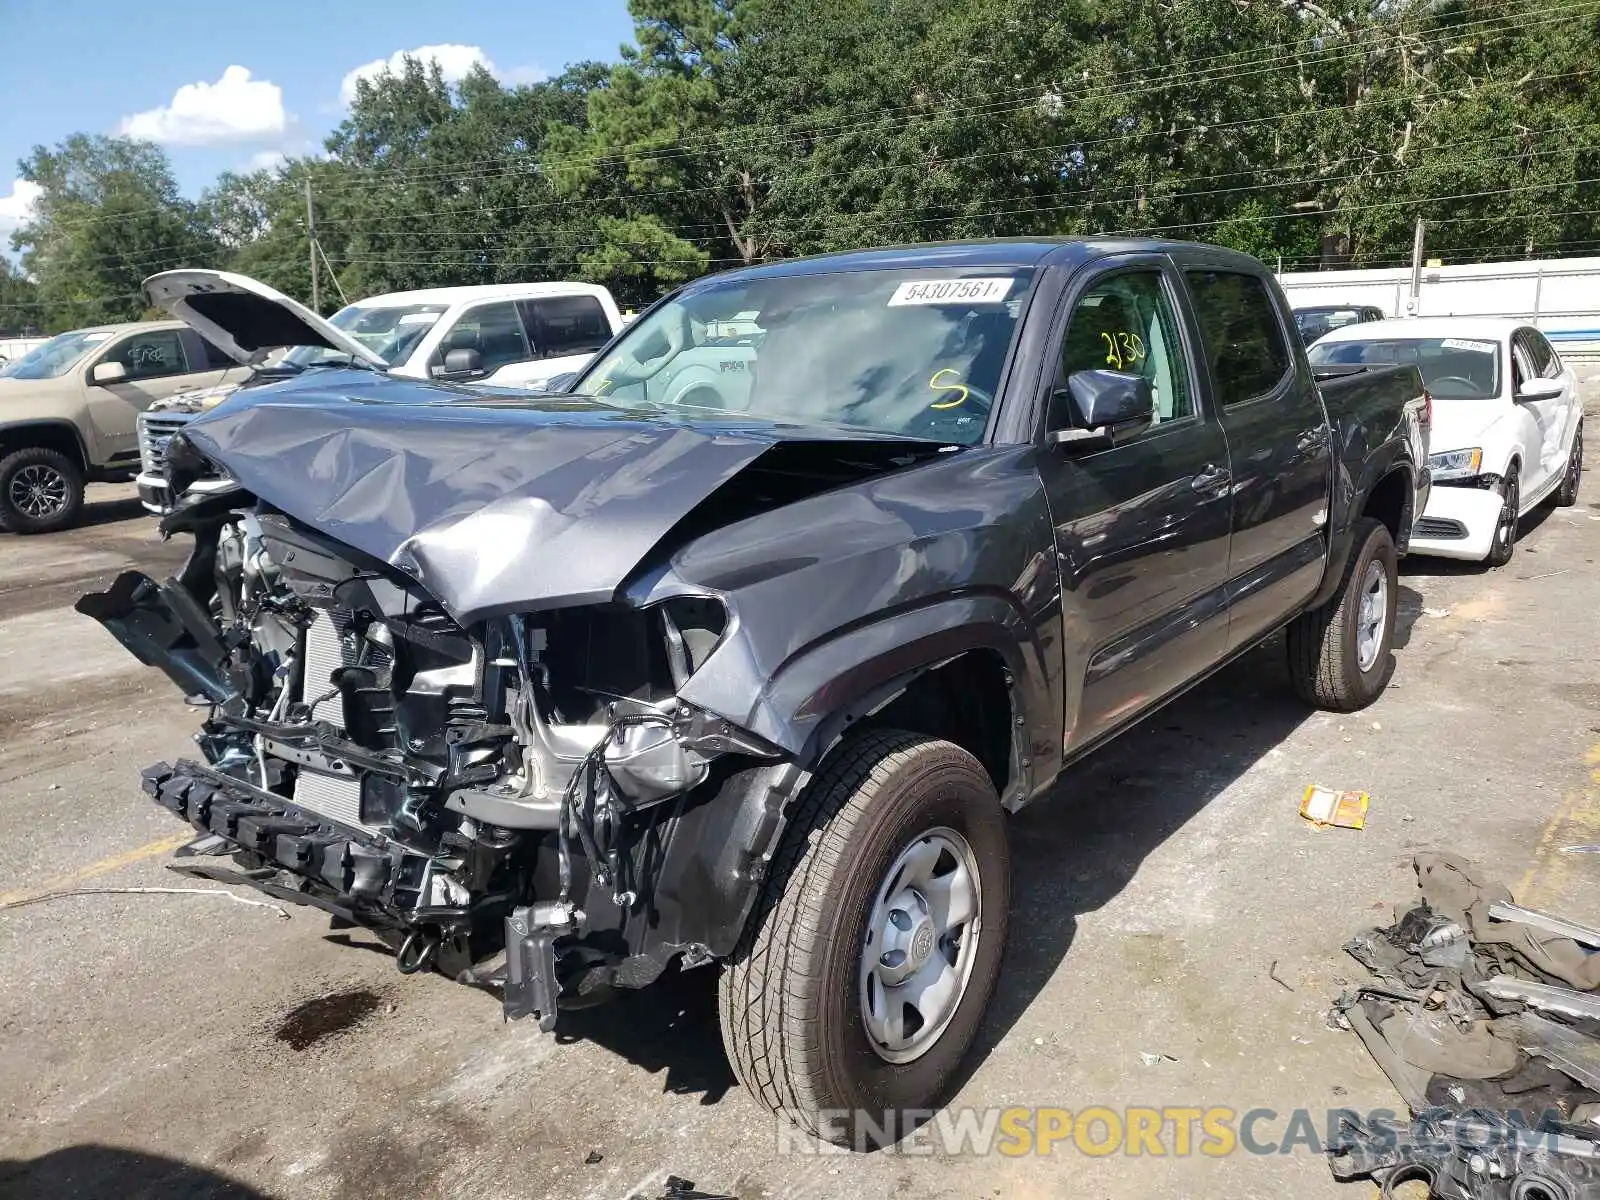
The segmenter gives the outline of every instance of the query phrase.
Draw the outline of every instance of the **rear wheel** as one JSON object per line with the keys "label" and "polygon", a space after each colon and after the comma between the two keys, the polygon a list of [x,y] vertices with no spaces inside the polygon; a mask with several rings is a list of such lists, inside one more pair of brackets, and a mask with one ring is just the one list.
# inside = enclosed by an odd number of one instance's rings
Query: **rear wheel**
{"label": "rear wheel", "polygon": [[1309,704],[1335,711],[1352,711],[1369,705],[1383,690],[1389,666],[1398,591],[1396,551],[1390,530],[1376,519],[1361,518],[1354,532],[1354,551],[1346,566],[1340,590],[1328,603],[1293,620],[1287,632],[1290,673],[1297,691]]}
{"label": "rear wheel", "polygon": [[72,459],[57,451],[44,448],[25,448],[0,459],[0,529],[20,534],[48,533],[66,528],[75,522],[81,510],[84,497],[84,474]]}
{"label": "rear wheel", "polygon": [[1583,465],[1583,429],[1581,419],[1574,433],[1565,475],[1556,493],[1556,507],[1571,507],[1577,503]]}
{"label": "rear wheel", "polygon": [[1490,549],[1486,559],[1489,566],[1497,568],[1507,565],[1513,557],[1519,522],[1520,490],[1518,478],[1520,466],[1514,462],[1509,466],[1501,487],[1502,507],[1496,524]]}
{"label": "rear wheel", "polygon": [[901,1114],[939,1104],[977,1030],[996,980],[1007,926],[1009,864],[1004,817],[992,783],[978,762],[959,746],[911,733],[883,731],[861,735],[839,748],[815,778],[787,832],[749,929],[720,982],[722,1035],[736,1074],[755,1099],[820,1138],[863,1149],[905,1133]]}

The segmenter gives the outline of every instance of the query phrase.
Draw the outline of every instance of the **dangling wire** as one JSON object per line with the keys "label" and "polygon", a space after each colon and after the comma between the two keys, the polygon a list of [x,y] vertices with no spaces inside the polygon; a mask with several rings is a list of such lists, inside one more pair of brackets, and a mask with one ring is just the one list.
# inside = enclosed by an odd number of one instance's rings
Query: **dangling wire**
{"label": "dangling wire", "polygon": [[[558,834],[558,855],[562,868],[560,900],[569,901],[570,871],[566,861],[570,831],[575,830],[597,881],[610,888],[615,877],[616,860],[613,854],[601,853],[592,819],[585,811],[597,797],[600,772],[605,771],[605,752],[614,740],[620,745],[622,732],[629,728],[644,725],[673,726],[673,719],[664,713],[644,712],[615,716],[606,731],[575,769],[564,792]],[[605,799],[609,810],[615,793],[608,776]],[[615,827],[617,813],[608,810],[608,825]],[[578,800],[582,792],[583,804]]]}

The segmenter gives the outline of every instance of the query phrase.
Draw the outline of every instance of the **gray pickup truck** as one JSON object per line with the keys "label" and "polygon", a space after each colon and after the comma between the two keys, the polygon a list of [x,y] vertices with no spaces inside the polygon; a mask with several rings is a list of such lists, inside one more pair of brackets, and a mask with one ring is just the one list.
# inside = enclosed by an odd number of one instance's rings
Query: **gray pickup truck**
{"label": "gray pickup truck", "polygon": [[[161,527],[194,538],[188,565],[165,583],[132,572],[77,605],[208,710],[196,758],[146,768],[144,790],[203,835],[174,866],[367,925],[394,946],[401,972],[434,969],[500,993],[506,1014],[554,1025],[558,1009],[650,983],[669,965],[718,970],[725,1044],[750,1095],[823,1137],[859,1146],[945,1095],[1000,977],[1009,906],[1008,814],[1049,793],[1063,767],[1282,628],[1296,687],[1309,703],[1348,711],[1376,698],[1391,673],[1397,562],[1427,491],[1427,397],[1413,367],[1357,371],[1318,387],[1277,284],[1256,260],[1217,248],[1164,242],[1035,240],[882,249],[759,266],[688,283],[643,314],[561,393],[489,394],[358,370],[305,373],[198,416],[167,447],[166,477],[178,502]],[[187,310],[244,345],[315,337],[267,306],[222,293],[189,297]],[[699,383],[679,388],[686,355]]]}

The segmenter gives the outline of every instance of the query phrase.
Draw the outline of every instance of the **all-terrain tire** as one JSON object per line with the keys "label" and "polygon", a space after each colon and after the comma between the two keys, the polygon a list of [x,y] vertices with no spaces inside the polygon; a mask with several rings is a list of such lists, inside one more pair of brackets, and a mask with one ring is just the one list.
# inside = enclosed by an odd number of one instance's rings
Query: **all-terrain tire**
{"label": "all-terrain tire", "polygon": [[[1299,616],[1288,626],[1287,639],[1290,673],[1297,692],[1309,704],[1332,711],[1355,711],[1371,703],[1384,689],[1389,668],[1398,595],[1396,550],[1390,530],[1374,518],[1360,518],[1353,534],[1354,551],[1348,561],[1338,592],[1324,605]],[[1376,657],[1364,667],[1358,655],[1363,597],[1374,578],[1373,563],[1382,574],[1386,599]]]}
{"label": "all-terrain tire", "polygon": [[[724,1043],[738,1079],[758,1102],[817,1137],[862,1150],[903,1133],[906,1110],[930,1110],[944,1098],[983,1018],[999,969],[1008,920],[1010,870],[1005,818],[991,780],[973,756],[954,744],[903,731],[870,731],[855,736],[834,751],[810,783],[785,833],[745,935],[720,979],[719,1012]],[[869,1039],[862,1003],[868,919],[882,911],[881,897],[896,885],[888,873],[932,830],[955,831],[970,849],[980,888],[970,974],[943,1031],[912,1061],[892,1062],[882,1056]]]}
{"label": "all-terrain tire", "polygon": [[55,450],[39,447],[31,447],[18,450],[0,459],[0,530],[21,534],[49,533],[70,527],[77,521],[83,505],[85,481],[82,470],[74,460]]}
{"label": "all-terrain tire", "polygon": [[1565,474],[1555,496],[1555,506],[1560,507],[1572,507],[1577,503],[1581,480],[1583,461],[1583,427],[1581,418],[1573,436],[1573,441]]}

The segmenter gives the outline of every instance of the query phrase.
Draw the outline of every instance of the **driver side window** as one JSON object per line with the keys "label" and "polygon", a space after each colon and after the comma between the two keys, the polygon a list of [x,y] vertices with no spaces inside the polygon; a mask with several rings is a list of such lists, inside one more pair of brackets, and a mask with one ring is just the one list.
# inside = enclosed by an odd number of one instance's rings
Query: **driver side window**
{"label": "driver side window", "polygon": [[1134,271],[1115,275],[1096,284],[1077,302],[1062,347],[1059,382],[1062,386],[1073,373],[1086,370],[1113,370],[1140,375],[1152,383],[1156,424],[1188,417],[1194,414],[1193,391],[1182,347],[1177,318],[1159,271]]}
{"label": "driver side window", "polygon": [[138,333],[119,343],[99,360],[103,362],[120,362],[126,368],[128,380],[150,379],[185,373],[188,369],[183,354],[179,330],[168,329]]}

